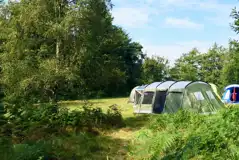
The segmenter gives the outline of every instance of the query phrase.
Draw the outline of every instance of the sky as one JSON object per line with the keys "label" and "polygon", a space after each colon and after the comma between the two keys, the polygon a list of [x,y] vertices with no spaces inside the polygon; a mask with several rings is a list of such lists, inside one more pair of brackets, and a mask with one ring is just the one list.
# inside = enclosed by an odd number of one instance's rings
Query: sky
{"label": "sky", "polygon": [[230,17],[231,10],[236,7],[239,8],[239,0],[111,0],[114,5],[112,12],[114,19],[113,23],[124,28],[124,29],[134,41],[141,43],[144,47],[143,51],[148,55],[158,55],[169,59],[171,63],[172,63],[184,53],[188,52],[195,47],[201,52],[205,53],[215,42],[220,45],[227,47],[229,39],[238,39],[236,33],[230,28],[230,23],[234,21]]}

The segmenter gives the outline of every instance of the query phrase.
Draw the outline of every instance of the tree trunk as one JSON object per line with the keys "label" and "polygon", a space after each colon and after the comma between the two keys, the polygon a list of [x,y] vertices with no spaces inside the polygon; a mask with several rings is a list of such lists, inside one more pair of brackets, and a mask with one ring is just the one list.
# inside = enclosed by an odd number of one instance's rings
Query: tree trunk
{"label": "tree trunk", "polygon": [[59,38],[57,38],[56,43],[56,72],[58,72],[60,63],[60,42]]}

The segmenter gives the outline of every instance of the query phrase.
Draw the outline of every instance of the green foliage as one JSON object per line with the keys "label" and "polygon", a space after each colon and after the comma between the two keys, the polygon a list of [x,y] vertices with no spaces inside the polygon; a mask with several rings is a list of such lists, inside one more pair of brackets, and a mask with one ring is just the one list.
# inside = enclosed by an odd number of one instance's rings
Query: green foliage
{"label": "green foliage", "polygon": [[2,134],[1,133],[0,144],[0,155],[1,159],[6,160],[11,159],[12,157],[12,153],[14,152],[11,141],[7,138],[5,136],[4,138]]}
{"label": "green foliage", "polygon": [[54,156],[45,155],[49,152],[49,151],[50,146],[44,143],[46,142],[40,141],[42,142],[38,142],[35,144],[18,144],[14,145],[14,151],[12,156],[12,160],[40,160],[44,158],[54,158]]}
{"label": "green foliage", "polygon": [[226,49],[221,46],[217,46],[219,45],[215,44],[208,50],[209,51],[205,54],[200,55],[200,75],[201,79],[207,82],[215,84],[220,86],[222,85],[222,81],[220,75],[222,75],[223,66],[224,64],[222,63],[228,54],[228,53],[227,49]]}
{"label": "green foliage", "polygon": [[95,0],[76,2],[52,0],[54,1],[42,0],[31,1],[26,0],[18,2],[14,2],[3,8],[0,17],[0,29],[4,31],[0,33],[0,50],[1,54],[0,59],[2,72],[1,81],[5,87],[6,101],[13,104],[57,101],[61,99],[73,99],[89,97],[94,97],[98,95],[105,96],[112,96],[124,94],[139,82],[140,76],[140,69],[143,57],[142,46],[138,43],[132,41],[122,28],[113,25],[110,12],[112,5],[109,0]]}
{"label": "green foliage", "polygon": [[[13,114],[9,114],[9,122],[11,126],[12,137],[18,138],[16,140],[33,139],[37,138],[38,139],[45,138],[45,136],[52,136],[52,134],[60,134],[60,132],[67,132],[67,129],[71,128],[75,132],[86,130],[90,131],[95,128],[116,127],[120,127],[125,124],[123,124],[123,120],[120,112],[117,107],[112,108],[111,106],[108,110],[106,114],[102,112],[101,108],[93,108],[88,105],[83,106],[82,111],[74,111],[70,112],[65,108],[60,108],[55,105],[45,104],[36,107],[32,106],[20,108]],[[34,137],[39,136],[41,137]]]}
{"label": "green foliage", "polygon": [[235,84],[239,83],[239,78],[238,80],[239,74],[239,68],[237,64],[239,63],[239,58],[238,54],[239,50],[239,45],[237,41],[232,41],[230,44],[229,49],[229,53],[224,62],[224,65],[222,77],[223,83],[226,85],[231,84]]}
{"label": "green foliage", "polygon": [[162,57],[154,56],[150,58],[148,57],[146,57],[142,66],[142,83],[144,84],[148,84],[152,83],[156,81],[162,81],[166,79],[167,79],[168,75],[168,68],[169,70],[168,60]]}
{"label": "green foliage", "polygon": [[[48,158],[53,157],[51,158],[57,157],[60,159],[64,159],[64,157],[58,157],[61,155],[66,157],[70,155],[73,156],[74,154],[59,152],[60,148],[66,150],[65,146],[67,142],[64,137],[74,134],[78,137],[81,144],[78,148],[82,148],[82,151],[77,153],[84,157],[86,154],[90,153],[90,150],[97,146],[99,142],[93,139],[91,145],[90,142],[93,136],[99,135],[100,131],[104,129],[117,128],[124,126],[123,117],[122,119],[121,113],[116,106],[110,106],[105,114],[100,108],[91,107],[87,102],[81,109],[80,111],[73,111],[71,112],[64,108],[49,104],[42,104],[39,106],[32,106],[20,108],[13,114],[9,114],[8,117],[9,122],[4,126],[2,126],[1,135],[8,138],[3,141],[4,152],[1,152],[1,157],[5,156],[9,159],[13,158],[14,159],[37,159],[41,157],[43,158],[47,156]],[[12,145],[9,140],[10,140],[16,145]],[[58,140],[55,137],[63,137]],[[82,134],[86,132],[86,135]],[[88,148],[83,148],[84,147],[90,147]],[[82,145],[84,143],[87,145]]]}
{"label": "green foliage", "polygon": [[117,105],[113,105],[108,108],[110,109],[107,109],[107,115],[106,124],[111,124],[112,126],[121,127],[125,125],[123,122],[123,118],[121,114],[121,113],[117,107]]}
{"label": "green foliage", "polygon": [[[0,82],[3,86],[6,104],[0,106],[0,158],[5,159],[87,159],[106,159],[107,155],[99,151],[110,149],[104,143],[111,140],[98,134],[103,129],[119,128],[125,125],[121,114],[116,105],[111,106],[105,114],[100,108],[95,108],[87,104],[82,107],[80,111],[71,111],[53,104],[62,99],[76,99],[90,97],[116,96],[125,94],[136,85],[169,79],[180,80],[203,80],[221,86],[233,83],[239,83],[239,70],[238,66],[239,60],[239,41],[231,41],[228,50],[215,44],[205,53],[201,53],[195,48],[184,54],[178,59],[173,67],[169,69],[168,60],[161,57],[145,57],[143,53],[141,44],[132,41],[128,35],[123,29],[112,24],[113,18],[111,14],[112,4],[110,0],[82,0],[78,1],[56,0],[22,0],[0,8],[0,75]],[[139,159],[239,159],[238,136],[239,131],[237,128],[239,112],[238,108],[229,107],[229,109],[215,115],[205,116],[181,111],[176,114],[152,116],[148,125],[140,131],[130,146],[130,156]],[[234,20],[231,28],[239,34],[239,14],[235,8],[231,15]],[[5,119],[4,113],[6,108],[7,114]],[[98,153],[93,156],[89,153]]]}
{"label": "green foliage", "polygon": [[230,17],[231,15],[231,19],[232,17],[234,21],[233,22],[231,25],[232,28],[238,35],[239,31],[239,13],[235,7],[232,11]]}
{"label": "green foliage", "polygon": [[82,159],[104,159],[106,156],[96,152],[107,150],[107,147],[105,142],[110,140],[105,137],[101,136],[97,137],[94,135],[86,133],[80,133],[76,135],[60,136],[49,139],[37,141],[36,142],[32,141],[20,144],[16,144],[12,146],[10,152],[6,152],[6,147],[0,155],[3,160],[36,160],[53,159],[59,160]]}
{"label": "green foliage", "polygon": [[198,61],[199,51],[195,48],[188,53],[184,54],[177,60],[176,60],[175,65],[172,69],[171,67],[171,78],[177,80],[189,80],[194,81],[199,79],[198,70]]}
{"label": "green foliage", "polygon": [[238,122],[239,109],[236,107],[227,110],[223,110],[216,114],[207,116],[190,113],[183,111],[173,115],[160,115],[152,117],[149,124],[143,129],[139,132],[139,136],[136,135],[136,138],[132,141],[131,148],[131,157],[136,157],[139,159],[239,159],[238,144],[238,130],[236,126]]}
{"label": "green foliage", "polygon": [[[206,82],[215,84],[220,87],[224,86],[222,85],[228,84],[225,79],[230,79],[231,73],[228,72],[228,70],[232,71],[231,63],[227,63],[230,61],[234,61],[232,55],[231,57],[232,50],[229,50],[223,47],[224,46],[219,46],[215,43],[206,53],[201,53],[196,49],[194,49],[188,53],[183,55],[177,60],[176,61],[175,66],[170,69],[170,73],[171,79],[178,80],[189,80],[194,81],[201,80]],[[229,67],[231,69],[225,69]]]}

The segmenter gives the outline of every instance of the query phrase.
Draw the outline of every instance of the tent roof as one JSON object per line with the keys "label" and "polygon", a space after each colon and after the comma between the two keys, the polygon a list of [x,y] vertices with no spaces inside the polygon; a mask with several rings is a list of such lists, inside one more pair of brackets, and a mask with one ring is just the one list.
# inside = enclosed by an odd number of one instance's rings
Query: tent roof
{"label": "tent roof", "polygon": [[169,91],[180,90],[178,89],[183,89],[192,82],[190,81],[181,81],[177,82],[170,87]]}
{"label": "tent roof", "polygon": [[137,86],[133,88],[130,93],[130,97],[133,96],[136,89],[137,88],[140,86]]}
{"label": "tent roof", "polygon": [[[208,84],[202,81],[194,81],[196,82],[192,81],[165,81],[163,82],[155,82],[148,85],[141,86],[135,89],[138,90],[144,90],[145,88],[145,91],[156,91],[156,89],[159,90],[165,90],[169,89],[169,91],[174,92],[174,91],[178,91],[180,92],[189,85],[196,83],[206,84]],[[239,85],[238,86],[239,88]]]}
{"label": "tent roof", "polygon": [[196,83],[207,84],[207,83],[200,81],[194,81],[196,82],[190,81],[180,81],[175,83],[170,87],[169,91],[173,92],[174,91],[180,91],[190,85]]}
{"label": "tent roof", "polygon": [[239,88],[239,84],[230,84],[232,85],[227,85],[229,86],[225,87],[225,91],[226,90],[230,88],[237,87]]}
{"label": "tent roof", "polygon": [[138,87],[134,89],[138,91],[140,90],[144,90],[147,86],[148,85],[144,85],[140,86],[138,86]]}
{"label": "tent roof", "polygon": [[163,82],[156,82],[149,84],[145,89],[145,90],[150,91],[151,90],[155,90],[157,86],[161,84]]}
{"label": "tent roof", "polygon": [[174,83],[178,83],[175,81],[166,81],[157,86],[157,90],[168,90]]}
{"label": "tent roof", "polygon": [[141,86],[137,86],[133,88],[132,91],[139,87]]}

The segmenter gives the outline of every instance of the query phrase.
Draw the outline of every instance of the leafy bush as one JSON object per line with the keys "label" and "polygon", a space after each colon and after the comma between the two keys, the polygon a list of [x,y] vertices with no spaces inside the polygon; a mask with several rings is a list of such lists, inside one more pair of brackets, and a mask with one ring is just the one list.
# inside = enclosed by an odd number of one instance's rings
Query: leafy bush
{"label": "leafy bush", "polygon": [[183,111],[176,114],[164,115],[157,115],[152,117],[149,124],[136,135],[136,138],[132,142],[130,146],[130,152],[129,157],[133,157],[137,159],[207,159],[239,159],[239,140],[238,138],[239,134],[239,130],[237,126],[239,122],[239,108],[232,108],[227,110],[223,110],[215,115],[208,115],[208,116],[191,113],[183,112]]}
{"label": "leafy bush", "polygon": [[121,114],[121,113],[117,107],[117,105],[113,105],[108,107],[110,108],[107,110],[107,116],[106,123],[107,121],[108,125],[114,126],[112,127],[121,127],[125,126],[124,121],[123,123],[123,118]]}
{"label": "leafy bush", "polygon": [[[76,111],[70,111],[64,107],[60,107],[52,104],[42,104],[38,106],[30,106],[20,107],[13,112],[8,113],[7,119],[8,123],[1,127],[1,135],[6,137],[1,144],[5,144],[3,152],[0,153],[0,157],[5,157],[10,160],[12,159],[31,160],[51,158],[60,159],[73,158],[68,156],[72,156],[73,152],[70,154],[64,154],[66,150],[72,150],[74,151],[79,149],[77,157],[82,157],[87,156],[86,154],[90,153],[94,150],[98,151],[100,147],[102,147],[95,136],[102,129],[117,127],[124,125],[122,116],[119,110],[116,106],[110,106],[106,113],[103,112],[101,108],[94,108],[87,104],[82,107],[82,110]],[[75,134],[75,136],[79,138],[78,141],[74,140],[75,142],[79,142],[80,146],[72,149],[66,147],[69,142],[69,138],[67,141],[66,135],[72,137],[71,134]],[[66,137],[64,138],[55,138],[57,137]],[[12,140],[13,144],[10,143]]]}
{"label": "leafy bush", "polygon": [[54,156],[49,154],[49,150],[51,149],[49,144],[45,144],[45,142],[43,141],[38,142],[33,144],[18,144],[14,145],[14,149],[13,156],[12,160],[43,160],[43,158],[48,159],[56,157]]}
{"label": "leafy bush", "polygon": [[[37,140],[42,139],[49,138],[54,135],[66,134],[73,132],[75,133],[81,131],[91,131],[108,127],[113,127],[111,126],[119,127],[123,125],[123,120],[120,111],[116,107],[114,108],[110,107],[106,113],[103,112],[101,108],[94,108],[87,105],[83,106],[81,111],[70,111],[63,107],[59,107],[56,105],[49,104],[45,104],[35,107],[36,106],[31,106],[23,108],[19,108],[14,114],[9,114],[8,117],[9,122],[5,128],[10,131],[7,132],[9,134],[12,136],[16,143],[18,143],[28,139],[31,140]],[[1,132],[6,132],[6,130]]]}

